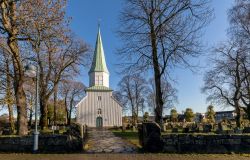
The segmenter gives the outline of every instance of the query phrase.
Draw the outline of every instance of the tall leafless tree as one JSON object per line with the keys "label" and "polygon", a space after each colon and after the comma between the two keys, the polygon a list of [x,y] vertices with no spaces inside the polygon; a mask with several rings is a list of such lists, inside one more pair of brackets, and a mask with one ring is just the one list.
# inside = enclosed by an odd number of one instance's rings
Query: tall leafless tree
{"label": "tall leafless tree", "polygon": [[229,105],[235,108],[236,114],[236,122],[238,127],[241,127],[242,111],[242,106],[241,99],[242,95],[241,93],[243,88],[243,84],[246,79],[241,69],[247,64],[245,57],[245,53],[240,47],[237,43],[231,42],[227,42],[229,43],[223,44],[215,49],[215,53],[217,53],[217,56],[213,55],[212,64],[214,65],[212,69],[206,73],[204,80],[205,80],[204,85],[203,91],[209,94],[208,99],[209,100],[222,104]]}
{"label": "tall leafless tree", "polygon": [[122,78],[118,85],[118,90],[119,94],[122,98],[123,101],[122,102],[123,106],[128,108],[132,115],[132,122],[134,126],[138,121],[138,118],[139,112],[144,106],[145,105],[144,102],[146,98],[146,96],[148,92],[148,88],[146,80],[140,75],[138,74],[134,74],[136,75],[127,75]]}
{"label": "tall leafless tree", "polygon": [[118,33],[123,41],[125,47],[118,52],[125,61],[124,65],[130,67],[125,67],[127,71],[134,69],[142,71],[148,70],[148,69],[152,71],[154,79],[156,103],[155,112],[155,121],[160,124],[163,124],[162,116],[164,101],[163,103],[162,83],[161,85],[162,77],[165,75],[174,67],[178,64],[183,64],[187,66],[191,66],[188,61],[188,57],[197,57],[201,52],[201,44],[200,40],[203,27],[206,26],[211,19],[212,15],[212,9],[209,8],[209,0],[127,0],[124,5],[124,9],[121,13],[120,21],[121,25]]}
{"label": "tall leafless tree", "polygon": [[4,39],[2,39],[0,43],[1,47],[0,52],[1,50],[0,57],[1,60],[0,65],[1,69],[0,70],[0,79],[1,85],[0,90],[2,91],[1,94],[2,96],[0,102],[1,100],[1,105],[6,106],[7,106],[8,110],[9,121],[10,127],[10,133],[13,134],[14,134],[15,129],[14,112],[13,114],[15,101],[13,86],[13,71],[11,65],[11,59],[8,53],[9,51]]}
{"label": "tall leafless tree", "polygon": [[[162,80],[161,85],[162,83],[162,91],[163,97],[162,95],[163,101],[163,108],[165,109],[169,109],[173,107],[175,103],[179,102],[178,101],[177,94],[177,90],[174,88],[172,86],[168,80]],[[147,97],[148,107],[155,109],[156,105],[155,89],[154,80],[151,78],[148,83],[149,83],[149,87],[150,87],[148,96]]]}
{"label": "tall leafless tree", "polygon": [[60,84],[60,92],[61,96],[64,100],[65,108],[67,116],[67,124],[70,125],[71,123],[71,118],[74,111],[74,106],[83,98],[84,94],[85,86],[80,82],[73,81],[69,80],[63,80]]}
{"label": "tall leafless tree", "polygon": [[237,115],[236,118],[237,127],[241,127],[242,110],[244,110],[248,113],[250,113],[250,88],[249,84],[250,74],[250,46],[249,48],[250,40],[250,2],[245,0],[235,0],[234,6],[229,10],[228,15],[230,25],[228,34],[230,39],[228,42],[225,42],[217,47],[214,51],[217,56],[213,55],[212,63],[214,66],[211,70],[206,73],[205,78],[205,87],[202,89],[209,94],[208,99],[216,102],[220,104],[224,104],[229,105],[234,107]]}

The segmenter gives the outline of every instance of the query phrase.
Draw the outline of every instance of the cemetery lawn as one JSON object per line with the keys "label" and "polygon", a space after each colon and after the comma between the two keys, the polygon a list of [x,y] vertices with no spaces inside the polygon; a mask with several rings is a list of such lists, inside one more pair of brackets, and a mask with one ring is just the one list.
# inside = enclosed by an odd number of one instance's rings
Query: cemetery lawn
{"label": "cemetery lawn", "polygon": [[135,145],[139,148],[141,148],[141,145],[139,143],[139,139],[137,130],[136,132],[134,132],[131,130],[126,130],[124,133],[123,131],[119,129],[120,130],[111,130],[115,136],[120,137],[126,140]]}

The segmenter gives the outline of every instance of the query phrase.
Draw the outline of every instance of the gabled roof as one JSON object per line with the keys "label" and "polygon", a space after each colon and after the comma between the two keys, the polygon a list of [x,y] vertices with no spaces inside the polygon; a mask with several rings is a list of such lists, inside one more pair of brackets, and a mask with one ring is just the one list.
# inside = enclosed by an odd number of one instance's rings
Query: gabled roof
{"label": "gabled roof", "polygon": [[107,68],[105,58],[103,46],[101,36],[100,27],[98,27],[98,31],[96,43],[94,54],[94,55],[90,71],[89,72],[89,73],[94,72],[104,72],[109,73],[109,72]]}

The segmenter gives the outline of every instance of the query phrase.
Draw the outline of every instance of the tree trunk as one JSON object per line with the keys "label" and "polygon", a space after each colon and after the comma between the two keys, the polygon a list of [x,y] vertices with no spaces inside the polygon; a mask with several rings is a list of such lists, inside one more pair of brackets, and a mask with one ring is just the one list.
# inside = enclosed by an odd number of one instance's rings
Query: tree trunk
{"label": "tree trunk", "polygon": [[57,123],[57,99],[58,89],[58,85],[55,86],[54,95],[54,125],[58,124]]}
{"label": "tree trunk", "polygon": [[70,102],[70,107],[67,117],[68,117],[68,121],[67,122],[69,126],[71,123],[71,116],[73,105],[73,100],[74,100],[72,96]]}
{"label": "tree trunk", "polygon": [[241,114],[241,110],[239,105],[237,101],[235,105],[236,117],[235,118],[237,127],[240,128],[241,128],[242,117]]}
{"label": "tree trunk", "polygon": [[32,124],[32,118],[33,110],[31,106],[30,110],[29,121],[29,125],[31,128]]}
{"label": "tree trunk", "polygon": [[23,87],[23,82],[24,74],[22,62],[20,56],[20,55],[17,38],[18,34],[18,30],[16,20],[16,2],[14,1],[1,1],[1,11],[2,21],[3,27],[7,34],[7,43],[11,51],[11,57],[13,62],[14,74],[14,84],[13,82],[14,88],[16,101],[17,113],[17,134],[20,135],[28,135],[27,119],[26,102],[26,98],[25,93]]}
{"label": "tree trunk", "polygon": [[17,134],[20,135],[27,135],[28,133],[27,119],[26,102],[26,96],[23,87],[24,72],[19,53],[18,44],[17,40],[13,37],[10,37],[8,40],[8,46],[10,47],[13,54],[12,59],[13,59],[14,77],[14,87],[16,100],[17,112]]}
{"label": "tree trunk", "polygon": [[9,119],[10,126],[10,130],[11,134],[14,134],[15,128],[15,124],[13,114],[13,106],[9,104],[8,105]]}
{"label": "tree trunk", "polygon": [[47,117],[48,109],[48,98],[42,98],[41,96],[40,103],[40,114],[41,112],[40,119],[40,125],[42,130],[46,129],[48,126],[48,121]]}
{"label": "tree trunk", "polygon": [[22,83],[16,86],[16,91],[15,93],[16,97],[17,113],[17,134],[20,135],[27,135],[28,133],[27,119],[26,102],[26,98],[25,93],[23,89],[24,88],[19,86],[22,86]]}
{"label": "tree trunk", "polygon": [[153,61],[154,76],[156,93],[156,99],[155,116],[155,120],[162,128],[163,122],[162,116],[163,106],[163,101],[161,87],[161,77],[159,64],[158,59],[157,49],[156,38],[157,40],[156,35],[154,27],[153,18],[153,13],[151,13],[150,16],[150,24],[151,34],[150,32],[151,40],[152,53]]}

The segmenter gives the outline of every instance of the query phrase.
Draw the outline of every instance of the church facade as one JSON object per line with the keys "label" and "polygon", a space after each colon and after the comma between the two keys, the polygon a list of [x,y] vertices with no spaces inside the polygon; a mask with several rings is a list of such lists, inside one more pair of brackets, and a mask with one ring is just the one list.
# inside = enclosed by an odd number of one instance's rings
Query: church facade
{"label": "church facade", "polygon": [[112,95],[112,90],[109,86],[109,72],[106,63],[104,51],[101,37],[100,28],[98,28],[98,31],[94,55],[91,67],[89,73],[89,87],[85,90],[86,96],[76,105],[77,111],[77,123],[85,124],[89,127],[105,127],[122,126],[122,106],[118,102]]}

